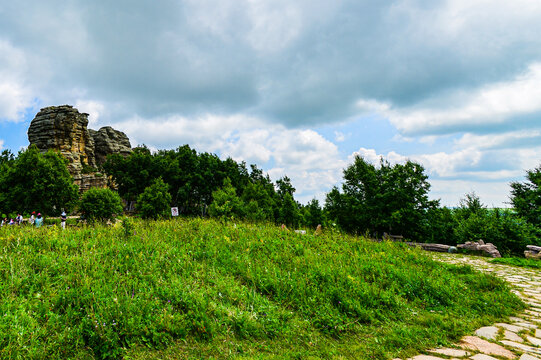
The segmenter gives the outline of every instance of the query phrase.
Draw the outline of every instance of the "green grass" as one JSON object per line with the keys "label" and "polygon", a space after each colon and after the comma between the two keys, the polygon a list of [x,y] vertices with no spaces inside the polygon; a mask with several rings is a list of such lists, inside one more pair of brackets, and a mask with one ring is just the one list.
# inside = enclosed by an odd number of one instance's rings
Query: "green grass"
{"label": "green grass", "polygon": [[0,357],[28,359],[55,358],[123,358],[134,359],[167,358],[323,358],[389,359],[396,356],[406,357],[430,347],[447,344],[465,333],[515,313],[524,307],[500,279],[474,272],[470,267],[461,267],[435,262],[420,251],[398,243],[377,243],[332,232],[319,237],[283,231],[276,227],[245,224],[226,224],[202,219],[180,219],[166,222],[127,221],[124,227],[91,227],[61,230],[57,227],[36,229],[13,227],[0,232]]}
{"label": "green grass", "polygon": [[512,257],[508,257],[510,258],[497,258],[490,261],[493,263],[502,264],[536,269],[541,269],[541,260]]}

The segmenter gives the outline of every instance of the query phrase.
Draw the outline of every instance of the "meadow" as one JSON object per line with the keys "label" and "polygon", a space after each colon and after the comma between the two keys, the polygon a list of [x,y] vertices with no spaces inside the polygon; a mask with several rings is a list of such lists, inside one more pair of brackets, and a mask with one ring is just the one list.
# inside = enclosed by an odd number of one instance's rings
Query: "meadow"
{"label": "meadow", "polygon": [[58,227],[32,228],[0,228],[0,357],[15,359],[70,358],[78,359],[103,358],[149,359],[154,358],[326,358],[387,359],[397,356],[405,357],[430,347],[448,344],[467,332],[512,315],[525,307],[501,280],[473,271],[470,267],[445,264],[434,261],[419,250],[400,243],[374,242],[328,229],[320,236],[296,234],[270,225],[225,222],[195,218],[155,222],[127,219],[113,227],[98,226],[62,229]]}

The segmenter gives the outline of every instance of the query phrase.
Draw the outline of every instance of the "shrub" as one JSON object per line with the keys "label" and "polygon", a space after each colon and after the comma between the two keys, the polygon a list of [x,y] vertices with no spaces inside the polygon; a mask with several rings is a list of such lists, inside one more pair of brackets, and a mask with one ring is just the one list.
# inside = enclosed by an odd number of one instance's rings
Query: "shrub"
{"label": "shrub", "polygon": [[80,205],[80,209],[87,221],[92,222],[96,221],[105,222],[110,219],[116,214],[122,213],[123,208],[120,196],[115,192],[107,188],[102,189],[96,188],[92,188],[83,194]]}
{"label": "shrub", "polygon": [[137,208],[143,219],[155,219],[167,217],[171,214],[169,212],[171,200],[171,196],[168,191],[168,186],[161,178],[157,178],[153,184],[146,188],[142,194],[138,198]]}

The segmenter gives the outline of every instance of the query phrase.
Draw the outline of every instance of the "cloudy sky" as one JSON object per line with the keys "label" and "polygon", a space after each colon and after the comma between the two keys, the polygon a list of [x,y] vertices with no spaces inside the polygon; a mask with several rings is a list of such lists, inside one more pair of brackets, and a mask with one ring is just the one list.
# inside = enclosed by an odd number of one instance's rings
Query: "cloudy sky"
{"label": "cloudy sky", "polygon": [[127,133],[133,146],[143,143],[154,149],[171,149],[187,143],[199,151],[207,151],[257,164],[276,179],[286,173],[292,179],[298,200],[305,202],[315,196],[321,200],[333,185],[340,183],[342,172],[356,153],[376,162],[381,155],[393,163],[410,159],[421,163],[426,169],[432,184],[431,198],[441,198],[442,204],[454,206],[465,193],[475,191],[488,206],[508,206],[509,181],[524,180],[524,172],[541,164],[541,2],[524,0],[405,0],[401,1],[337,0],[261,0],[65,1],[9,0],[0,2],[0,148],[16,150],[28,145],[26,131],[31,120],[42,106],[70,104],[90,114],[90,128],[110,125]]}

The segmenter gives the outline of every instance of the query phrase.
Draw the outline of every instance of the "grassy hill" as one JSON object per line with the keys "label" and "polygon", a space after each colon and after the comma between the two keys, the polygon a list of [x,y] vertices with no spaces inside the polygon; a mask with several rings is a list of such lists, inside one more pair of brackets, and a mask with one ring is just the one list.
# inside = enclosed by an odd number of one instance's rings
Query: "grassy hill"
{"label": "grassy hill", "polygon": [[331,358],[340,356],[363,359],[385,359],[455,340],[466,331],[515,313],[524,306],[502,281],[469,269],[435,262],[418,250],[396,243],[376,243],[330,231],[322,236],[300,235],[271,226],[244,224],[223,224],[212,220],[181,219],[167,222],[126,222],[120,226],[60,230],[56,228],[0,228],[0,354],[2,358],[181,358],[215,357],[278,358]]}

